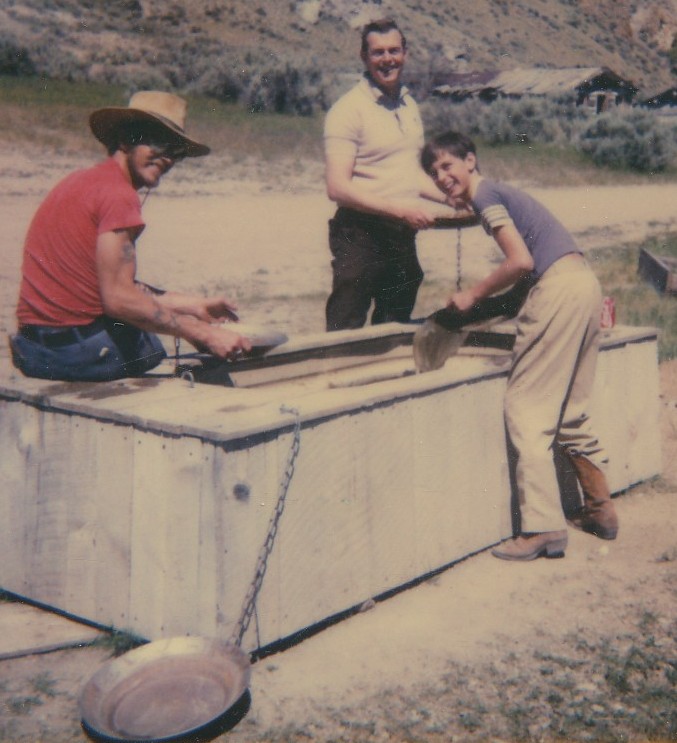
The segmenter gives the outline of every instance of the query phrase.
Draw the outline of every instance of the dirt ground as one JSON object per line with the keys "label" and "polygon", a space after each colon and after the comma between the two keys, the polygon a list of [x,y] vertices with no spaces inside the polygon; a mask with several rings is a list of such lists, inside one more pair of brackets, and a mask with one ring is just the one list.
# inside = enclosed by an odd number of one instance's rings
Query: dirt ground
{"label": "dirt ground", "polygon": [[[519,564],[498,562],[486,551],[431,579],[252,666],[251,709],[237,727],[222,737],[233,741],[298,740],[338,741],[547,739],[549,722],[562,704],[550,693],[540,707],[526,706],[531,718],[521,727],[483,738],[491,711],[516,703],[525,678],[557,676],[566,657],[575,701],[588,716],[607,707],[596,695],[600,680],[584,659],[589,649],[608,642],[619,654],[638,633],[677,669],[677,531],[677,361],[661,365],[661,421],[664,469],[661,481],[637,486],[615,500],[622,525],[618,539],[608,543],[572,530],[566,559]],[[330,283],[325,221],[333,210],[322,191],[321,174],[316,168],[277,177],[272,184],[229,172],[226,164],[217,161],[173,173],[144,206],[148,227],[139,246],[142,277],[149,282],[178,289],[220,291],[238,300],[242,320],[296,333],[321,331],[323,302]],[[79,725],[77,698],[83,682],[110,656],[107,648],[87,647],[0,661],[0,741],[86,741]],[[555,189],[536,192],[588,248],[639,238],[675,227],[677,186]],[[0,332],[12,329],[22,238],[30,217],[48,187],[77,163],[72,158],[19,154],[0,149],[0,216],[3,226],[0,271]],[[439,306],[455,279],[455,234],[441,231],[421,235],[420,252],[427,279],[416,312],[422,316]],[[496,255],[480,229],[463,234],[463,275],[481,273]],[[587,740],[640,740],[636,735],[599,736],[591,723]],[[641,716],[643,710],[619,703],[609,714]],[[666,729],[666,740],[677,729]]]}

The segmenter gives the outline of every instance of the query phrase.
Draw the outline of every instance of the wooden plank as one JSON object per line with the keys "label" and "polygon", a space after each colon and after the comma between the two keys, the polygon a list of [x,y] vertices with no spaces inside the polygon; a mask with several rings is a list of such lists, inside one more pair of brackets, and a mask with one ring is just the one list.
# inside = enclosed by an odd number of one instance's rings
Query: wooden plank
{"label": "wooden plank", "polygon": [[189,633],[191,628],[199,625],[198,613],[200,513],[202,496],[203,462],[202,453],[203,445],[201,441],[187,438],[179,439],[171,438],[163,441],[163,449],[165,453],[154,472],[153,478],[164,484],[167,512],[170,517],[167,523],[167,556],[164,569],[167,588],[165,595],[163,634],[170,636]]}
{"label": "wooden plank", "polygon": [[[277,585],[267,577],[262,594],[263,632],[277,631],[277,637],[288,635],[371,596],[370,545],[362,530],[368,522],[369,497],[362,470],[368,455],[361,447],[360,424],[354,416],[342,416],[317,427],[301,430],[300,449],[288,493],[286,507],[281,519],[273,557],[277,573]],[[293,438],[290,434],[278,439],[276,471],[282,479]],[[277,602],[279,617],[275,627],[272,614]],[[271,595],[273,589],[279,594],[275,601]]]}
{"label": "wooden plank", "polygon": [[64,499],[66,514],[66,542],[62,578],[65,604],[77,607],[76,613],[81,616],[94,617],[97,612],[97,571],[99,563],[97,559],[97,502],[99,495],[98,455],[97,436],[93,434],[91,421],[77,416],[63,415],[50,417],[57,422],[58,435],[66,438],[76,456],[69,457],[69,470],[63,476],[69,490]]}
{"label": "wooden plank", "polygon": [[606,350],[600,354],[591,403],[591,416],[602,443],[608,453],[610,462],[607,475],[612,492],[618,492],[661,471],[661,451],[658,422],[659,408],[658,370],[655,343],[639,343]]}
{"label": "wooden plank", "polygon": [[[195,594],[197,583],[201,466],[201,443],[193,439],[175,439],[138,431],[134,435],[134,466],[131,538],[130,619],[144,637],[159,637],[185,631],[186,626],[194,626],[197,601]],[[197,495],[191,483],[197,483]]]}
{"label": "wooden plank", "polygon": [[49,605],[63,606],[65,601],[66,569],[66,541],[68,533],[68,501],[80,498],[81,492],[76,484],[78,467],[77,458],[71,455],[75,451],[71,437],[70,416],[42,414],[40,418],[41,428],[40,434],[42,447],[31,454],[37,470],[39,486],[34,498],[35,508],[34,519],[27,524],[28,531],[29,565],[30,582],[28,588],[30,597]]}
{"label": "wooden plank", "polygon": [[[430,398],[415,406],[416,478],[417,517],[415,542],[426,547],[421,550],[419,570],[423,573],[485,547],[511,534],[510,505],[511,494],[506,451],[502,407],[505,379],[496,379],[482,385],[481,396],[473,385],[462,386],[443,398]],[[471,420],[482,421],[482,425],[468,425]]]}
{"label": "wooden plank", "polygon": [[413,431],[413,421],[411,413],[411,400],[404,404],[376,408],[368,412],[356,427],[356,450],[363,459],[365,478],[361,485],[364,489],[363,495],[367,500],[367,521],[361,532],[368,555],[365,567],[369,579],[370,597],[381,593],[386,583],[397,585],[405,582],[416,574],[418,546],[410,539],[393,539],[393,534],[405,535],[416,525]]}
{"label": "wooden plank", "polygon": [[131,427],[108,424],[89,419],[89,431],[96,444],[95,456],[97,476],[94,493],[96,504],[93,528],[96,542],[93,555],[97,562],[94,594],[96,605],[94,618],[101,624],[125,630],[131,627],[130,614],[131,537],[133,500],[134,446],[135,433]]}
{"label": "wooden plank", "polygon": [[349,343],[333,348],[329,347],[296,352],[233,363],[221,361],[212,357],[205,357],[202,364],[196,366],[191,370],[198,383],[228,385],[232,382],[237,387],[253,387],[290,379],[296,379],[324,374],[341,369],[361,367],[386,360],[411,357],[411,335],[407,335],[407,343],[390,343],[379,349],[375,341],[359,343]]}
{"label": "wooden plank", "polygon": [[76,647],[91,643],[103,636],[100,631],[69,619],[19,602],[0,603],[0,660],[21,657],[27,655],[46,652],[69,647]]}
{"label": "wooden plank", "polygon": [[35,523],[36,497],[39,490],[38,463],[41,449],[40,424],[41,412],[17,402],[0,400],[0,476],[0,521],[3,525],[3,536],[0,540],[0,587],[21,594],[29,591],[31,543],[29,532],[31,525]]}
{"label": "wooden plank", "polygon": [[[205,523],[205,530],[209,535],[203,545],[208,545],[209,551],[205,564],[207,569],[200,579],[203,586],[208,585],[215,596],[217,636],[230,638],[240,617],[243,603],[255,576],[258,557],[267,535],[269,523],[276,506],[280,471],[278,465],[278,442],[274,439],[245,449],[230,451],[224,447],[215,447],[212,475],[213,508],[214,520],[212,524]],[[276,636],[280,623],[279,597],[280,593],[279,542],[276,538],[267,566],[261,591],[256,604],[257,612],[243,641],[243,646],[252,649],[258,647],[259,632],[266,637]],[[283,436],[282,441],[288,441],[288,436]],[[208,570],[213,564],[213,574]]]}

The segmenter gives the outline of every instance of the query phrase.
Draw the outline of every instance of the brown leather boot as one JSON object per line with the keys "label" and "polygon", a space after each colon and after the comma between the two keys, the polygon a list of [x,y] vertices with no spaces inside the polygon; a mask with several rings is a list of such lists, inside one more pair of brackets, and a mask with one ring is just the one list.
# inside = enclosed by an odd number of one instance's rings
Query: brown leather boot
{"label": "brown leather boot", "polygon": [[603,539],[612,540],[616,538],[619,526],[617,517],[605,476],[602,471],[583,456],[570,456],[584,495],[584,503],[579,512],[569,520],[573,526]]}
{"label": "brown leather boot", "polygon": [[492,550],[492,554],[499,559],[519,561],[528,561],[543,556],[550,558],[559,558],[564,556],[568,538],[566,530],[538,533],[524,534],[514,539],[505,542]]}

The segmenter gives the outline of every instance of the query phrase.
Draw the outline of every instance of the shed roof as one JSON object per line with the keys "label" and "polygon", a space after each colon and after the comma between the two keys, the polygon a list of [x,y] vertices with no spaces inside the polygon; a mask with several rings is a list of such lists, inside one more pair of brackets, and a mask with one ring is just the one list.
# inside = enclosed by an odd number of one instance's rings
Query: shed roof
{"label": "shed roof", "polygon": [[641,101],[639,105],[651,108],[659,108],[665,106],[673,106],[677,105],[677,87],[672,87]]}
{"label": "shed roof", "polygon": [[608,87],[620,87],[628,91],[637,92],[635,86],[606,67],[579,67],[575,68],[524,68],[502,71],[489,71],[451,74],[445,77],[446,82],[436,87],[435,91],[442,94],[454,94],[471,95],[488,90],[494,90],[506,95],[555,95],[568,93],[577,90],[583,85],[595,83]]}

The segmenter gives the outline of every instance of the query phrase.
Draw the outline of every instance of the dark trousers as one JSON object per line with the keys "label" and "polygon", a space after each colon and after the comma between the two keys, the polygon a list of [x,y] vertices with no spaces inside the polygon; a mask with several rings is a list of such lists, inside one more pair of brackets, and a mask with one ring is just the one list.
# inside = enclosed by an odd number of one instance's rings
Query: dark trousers
{"label": "dark trousers", "polygon": [[374,308],[371,318],[371,324],[391,322],[409,322],[423,274],[416,253],[415,230],[394,221],[340,207],[329,223],[329,244],[332,255],[333,285],[326,307],[326,326],[328,331],[364,327],[372,301]]}
{"label": "dark trousers", "polygon": [[13,364],[27,376],[52,380],[75,381],[105,381],[138,376],[155,367],[167,356],[160,339],[155,335],[107,317],[102,317],[85,326],[53,327],[30,325],[22,327],[10,340]]}

